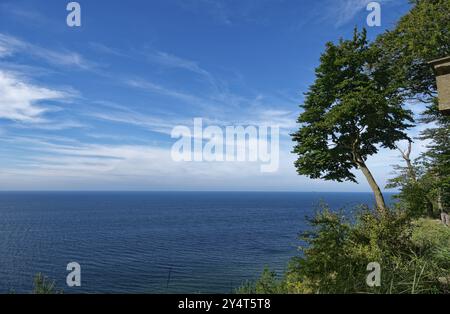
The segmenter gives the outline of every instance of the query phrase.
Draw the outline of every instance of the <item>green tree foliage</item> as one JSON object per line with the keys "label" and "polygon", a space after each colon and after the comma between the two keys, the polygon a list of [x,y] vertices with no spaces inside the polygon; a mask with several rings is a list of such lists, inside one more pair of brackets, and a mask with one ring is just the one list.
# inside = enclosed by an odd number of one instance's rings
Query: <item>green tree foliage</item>
{"label": "green tree foliage", "polygon": [[[450,119],[441,115],[437,108],[436,81],[429,61],[450,55],[450,0],[414,0],[412,10],[401,19],[395,29],[380,36],[372,46],[367,43],[365,33],[355,33],[353,40],[341,41],[336,45],[329,43],[316,71],[317,79],[310,88],[299,119],[300,130],[293,135],[296,145],[294,151],[299,157],[295,165],[299,174],[335,181],[356,181],[351,169],[358,168],[364,171],[367,157],[376,154],[378,146],[394,149],[399,140],[408,139],[404,132],[412,121],[410,112],[403,109],[403,101],[413,99],[428,104],[420,122],[431,124],[419,137],[428,142],[427,151],[414,161],[410,159],[411,147],[401,153],[406,166],[396,166],[397,176],[389,181],[388,187],[400,189],[399,198],[401,202],[394,209],[379,211],[363,210],[349,217],[324,207],[310,222],[312,228],[301,236],[301,255],[292,259],[283,278],[279,281],[274,273],[267,271],[255,284],[246,283],[246,291],[264,293],[450,293],[450,229],[437,220],[419,217],[434,216],[436,207],[439,211],[448,211],[450,203]],[[377,261],[381,266],[381,287],[370,287],[366,284],[367,264]],[[365,174],[377,198],[377,206],[381,207],[376,184],[375,189],[369,172]]]}
{"label": "green tree foliage", "polygon": [[448,269],[450,269],[450,228],[449,228],[435,220],[425,219],[421,218],[414,222],[415,231],[412,236],[412,240],[431,260],[437,260]]}
{"label": "green tree foliage", "polygon": [[277,274],[273,271],[266,267],[260,277],[254,282],[248,281],[236,290],[236,294],[280,294],[285,292],[283,286],[278,279]]}
{"label": "green tree foliage", "polygon": [[427,122],[432,122],[435,126],[427,129],[422,132],[420,138],[430,142],[425,153],[420,156],[427,170],[426,174],[431,191],[438,203],[437,205],[440,212],[449,212],[450,204],[450,118],[439,113],[437,109],[437,101],[434,105],[429,107],[427,111],[425,111],[422,121]]}
{"label": "green tree foliage", "polygon": [[[356,215],[356,222],[327,210],[312,221],[313,232],[304,235],[303,239],[307,245],[303,249],[304,257],[297,259],[297,265],[294,264],[294,271],[308,279],[308,288],[316,292],[329,293],[429,293],[445,292],[448,287],[444,287],[439,283],[439,278],[449,276],[447,261],[432,260],[425,250],[416,244],[412,239],[417,230],[408,216],[403,212],[392,211],[384,215],[379,215],[369,211],[362,211]],[[371,262],[379,262],[382,270],[380,287],[368,287],[365,280],[368,273],[365,267]],[[328,261],[319,257],[329,253]]]}
{"label": "green tree foliage", "polygon": [[35,294],[55,294],[62,293],[56,289],[56,285],[54,281],[49,281],[49,279],[41,274],[42,273],[39,273],[35,276],[34,281],[34,285],[32,293]]}
{"label": "green tree foliage", "polygon": [[[421,120],[425,123],[433,123],[432,126],[422,131],[419,138],[428,142],[427,151],[421,154],[419,158],[405,167],[399,166],[395,166],[397,176],[389,180],[388,188],[398,188],[400,191],[397,197],[401,202],[397,204],[414,217],[419,217],[423,216],[436,217],[442,212],[448,212],[450,205],[450,127],[449,118],[440,114],[436,103],[426,110]],[[413,169],[414,177],[410,175],[410,169]]]}
{"label": "green tree foliage", "polygon": [[[282,279],[277,281],[275,275],[261,277],[258,282],[263,281],[270,284],[260,285],[258,293],[308,293],[372,293],[395,294],[426,293],[450,293],[450,257],[449,244],[450,238],[449,229],[436,221],[423,219],[415,222],[402,211],[391,211],[383,215],[373,211],[360,210],[355,217],[347,217],[339,212],[333,212],[325,207],[310,222],[312,227],[309,231],[303,233],[301,239],[304,243],[301,248],[302,255],[291,260],[287,271]],[[368,275],[367,265],[372,262],[378,262],[381,266],[381,285],[377,287],[370,287],[365,283]],[[256,283],[251,287],[248,283],[245,290],[251,293],[256,293]],[[268,290],[260,289],[268,286]]]}
{"label": "green tree foliage", "polygon": [[433,200],[433,207],[441,211],[448,211],[450,204],[450,128],[449,117],[442,116],[437,109],[437,94],[436,79],[429,61],[450,55],[450,0],[417,0],[411,1],[414,5],[410,12],[401,19],[394,30],[386,32],[377,39],[376,44],[383,52],[381,61],[391,68],[391,73],[396,74],[390,77],[398,85],[402,87],[404,94],[408,95],[411,99],[415,99],[427,104],[427,110],[423,113],[422,123],[433,123],[430,127],[421,133],[420,138],[429,142],[428,151],[423,154],[416,164],[422,173],[416,182],[401,179],[404,171],[390,182],[390,187],[400,187],[401,191],[399,198],[414,212],[419,213],[421,208],[426,206],[428,215],[434,216],[427,199]]}
{"label": "green tree foliage", "polygon": [[401,155],[405,162],[406,166],[395,165],[394,168],[396,176],[393,178],[389,179],[388,184],[386,186],[387,189],[399,189],[399,193],[394,197],[399,201],[396,206],[403,209],[412,217],[421,217],[427,215],[433,218],[433,205],[431,192],[432,186],[429,176],[427,174],[427,169],[422,162],[411,160],[412,142],[409,142],[408,149],[404,151],[399,148]]}
{"label": "green tree foliage", "polygon": [[352,170],[358,168],[363,172],[375,195],[378,209],[385,211],[386,207],[381,190],[366,165],[367,157],[376,154],[380,146],[394,150],[396,141],[408,139],[405,131],[413,121],[411,112],[402,108],[402,99],[398,87],[389,80],[389,68],[378,61],[382,52],[376,47],[371,47],[368,43],[365,29],[360,34],[355,30],[354,38],[350,40],[341,40],[338,44],[328,43],[325,51],[321,58],[321,64],[316,70],[316,80],[307,93],[305,103],[301,106],[304,110],[297,122],[301,124],[299,131],[292,135],[296,145],[293,152],[299,156],[295,164],[299,174],[311,177],[341,182],[346,180],[357,182]]}
{"label": "green tree foliage", "polygon": [[383,51],[382,60],[387,66],[391,67],[393,75],[389,78],[397,82],[410,97],[426,102],[431,103],[436,95],[436,81],[432,68],[427,62],[450,55],[450,0],[412,0],[413,7],[409,13],[403,16],[393,31],[388,31],[377,38],[376,45]]}

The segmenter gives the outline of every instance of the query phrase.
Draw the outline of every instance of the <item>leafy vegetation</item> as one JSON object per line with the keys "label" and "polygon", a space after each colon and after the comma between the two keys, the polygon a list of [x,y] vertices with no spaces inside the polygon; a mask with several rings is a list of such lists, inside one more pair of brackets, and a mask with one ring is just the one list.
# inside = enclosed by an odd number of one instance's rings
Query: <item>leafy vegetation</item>
{"label": "leafy vegetation", "polygon": [[[374,192],[377,208],[360,209],[354,216],[332,211],[324,205],[310,223],[312,228],[301,235],[300,255],[292,259],[282,277],[267,269],[256,282],[243,285],[237,292],[245,293],[450,293],[450,228],[437,218],[447,215],[450,205],[450,128],[449,117],[443,116],[437,109],[437,89],[434,74],[428,61],[450,55],[450,0],[412,0],[412,10],[402,18],[394,30],[385,32],[372,43],[368,43],[365,32],[355,32],[353,40],[341,40],[338,44],[328,43],[316,73],[316,81],[310,88],[299,119],[300,129],[292,136],[296,144],[294,151],[299,157],[295,164],[298,174],[335,181],[356,181],[352,169],[361,169]],[[405,165],[395,166],[396,176],[389,181],[387,188],[398,188],[397,203],[393,208],[387,208],[381,191],[364,162],[370,156],[376,157],[379,147],[398,149],[399,140],[407,140],[409,144],[406,150],[399,149]],[[413,121],[406,104],[426,107],[418,122],[430,124],[420,135],[420,139],[428,141],[427,151],[415,160],[411,159],[414,139],[408,138],[405,132]],[[367,265],[375,261],[381,265],[381,285],[373,287],[366,285]]]}
{"label": "leafy vegetation", "polygon": [[386,205],[380,189],[366,163],[367,157],[378,153],[379,146],[394,149],[399,140],[409,139],[405,132],[412,125],[413,119],[410,111],[402,107],[402,98],[398,87],[389,80],[390,68],[378,62],[382,50],[368,44],[365,29],[360,34],[355,30],[354,38],[350,40],[340,40],[339,44],[328,43],[320,65],[316,70],[317,79],[308,92],[305,103],[301,106],[304,110],[297,121],[302,125],[299,131],[292,136],[296,144],[294,151],[299,157],[295,164],[298,174],[340,182],[345,180],[356,182],[352,169],[361,169],[374,193],[378,210],[386,211]]}
{"label": "leafy vegetation", "polygon": [[35,294],[58,294],[63,292],[59,291],[56,287],[56,285],[55,281],[51,281],[46,277],[40,273],[39,273],[35,276],[34,281],[34,285],[32,293]]}
{"label": "leafy vegetation", "polygon": [[[284,276],[278,280],[276,274],[266,269],[261,277],[253,284],[248,283],[239,289],[238,293],[381,293],[389,294],[420,293],[449,293],[450,267],[450,229],[434,220],[424,219],[412,221],[405,212],[394,211],[381,215],[368,209],[360,211],[355,219],[325,208],[311,221],[312,229],[302,234],[301,238],[305,244],[300,248],[302,255],[292,259]],[[368,272],[366,268],[368,264],[375,261],[381,265],[381,287],[370,287],[365,283]]]}
{"label": "leafy vegetation", "polygon": [[377,38],[375,45],[383,51],[382,62],[388,65],[392,69],[390,79],[396,82],[409,97],[420,101],[431,104],[436,95],[436,81],[432,68],[427,62],[450,55],[450,0],[411,0],[413,7],[410,12],[400,19],[395,29],[386,32]]}

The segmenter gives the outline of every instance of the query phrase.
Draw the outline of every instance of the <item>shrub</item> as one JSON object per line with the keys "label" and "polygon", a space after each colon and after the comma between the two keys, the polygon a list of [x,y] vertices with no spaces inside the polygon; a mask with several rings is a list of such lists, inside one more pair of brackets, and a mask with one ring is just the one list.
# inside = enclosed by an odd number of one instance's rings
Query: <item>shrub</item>
{"label": "shrub", "polygon": [[[281,280],[277,281],[275,274],[266,272],[253,286],[253,292],[260,293],[443,293],[449,291],[450,271],[450,236],[449,229],[429,220],[412,221],[410,216],[399,210],[391,210],[385,213],[375,212],[367,209],[358,211],[355,219],[349,219],[340,212],[334,212],[324,207],[310,222],[312,228],[300,236],[304,244],[300,247],[301,255],[292,259],[286,272]],[[366,278],[369,273],[366,269],[370,262],[378,262],[381,266],[381,287],[369,287],[366,283]]]}
{"label": "shrub", "polygon": [[277,274],[273,271],[266,267],[261,275],[259,279],[257,279],[254,283],[249,281],[245,282],[241,287],[236,290],[236,294],[274,294],[283,293],[283,288],[281,282],[277,278]]}
{"label": "shrub", "polygon": [[34,281],[34,287],[32,293],[35,294],[57,294],[62,292],[56,289],[56,286],[55,281],[49,281],[49,279],[41,274],[42,273],[39,273],[35,276]]}

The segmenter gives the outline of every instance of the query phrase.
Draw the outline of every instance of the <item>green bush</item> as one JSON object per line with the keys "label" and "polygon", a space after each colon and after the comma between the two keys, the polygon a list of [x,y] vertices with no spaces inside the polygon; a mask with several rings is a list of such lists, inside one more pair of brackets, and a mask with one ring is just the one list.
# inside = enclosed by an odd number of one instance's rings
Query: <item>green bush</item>
{"label": "green bush", "polygon": [[34,281],[34,287],[32,293],[35,294],[58,294],[63,292],[58,290],[57,291],[55,281],[51,281],[40,273],[39,273],[35,276]]}
{"label": "green bush", "polygon": [[[429,220],[412,221],[403,211],[389,211],[383,214],[368,210],[361,210],[356,215],[356,219],[349,219],[341,213],[333,212],[324,207],[310,222],[312,229],[301,234],[301,256],[292,259],[286,272],[281,280],[276,280],[276,275],[266,270],[258,281],[253,284],[253,290],[248,282],[246,290],[256,293],[442,293],[449,292],[448,280],[450,280],[450,256],[449,252],[450,234],[447,228]],[[369,287],[366,283],[366,278],[369,273],[366,269],[370,262],[378,262],[381,266],[381,287]]]}
{"label": "green bush", "polygon": [[450,269],[450,228],[441,223],[439,220],[425,219],[422,218],[414,222],[414,230],[412,236],[413,243],[420,249],[422,254],[437,262],[445,268]]}
{"label": "green bush", "polygon": [[277,274],[273,271],[266,267],[261,275],[259,279],[254,282],[247,281],[240,287],[236,291],[237,294],[276,294],[283,293],[283,286],[281,282],[277,278]]}

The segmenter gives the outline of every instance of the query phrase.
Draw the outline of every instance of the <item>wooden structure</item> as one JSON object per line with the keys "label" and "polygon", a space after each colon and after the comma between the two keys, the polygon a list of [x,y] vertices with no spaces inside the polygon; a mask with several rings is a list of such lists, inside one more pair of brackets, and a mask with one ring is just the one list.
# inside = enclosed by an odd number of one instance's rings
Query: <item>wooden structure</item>
{"label": "wooden structure", "polygon": [[450,56],[444,58],[438,59],[430,62],[434,69],[436,76],[438,90],[439,104],[439,109],[443,114],[450,115]]}

